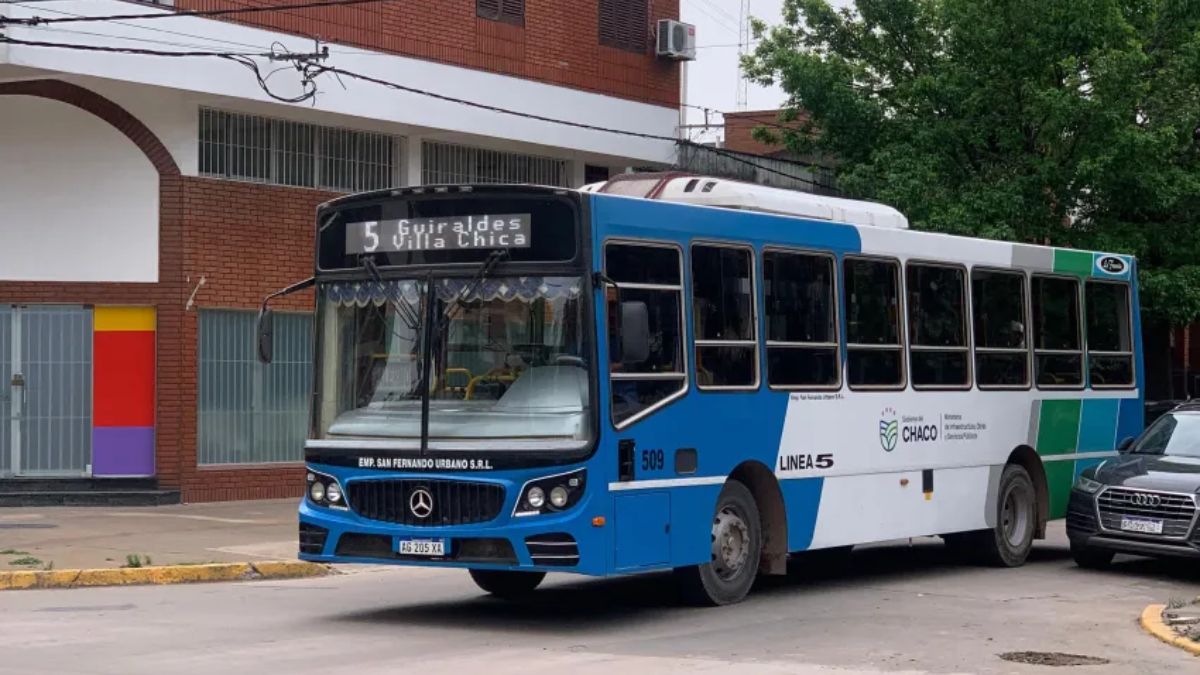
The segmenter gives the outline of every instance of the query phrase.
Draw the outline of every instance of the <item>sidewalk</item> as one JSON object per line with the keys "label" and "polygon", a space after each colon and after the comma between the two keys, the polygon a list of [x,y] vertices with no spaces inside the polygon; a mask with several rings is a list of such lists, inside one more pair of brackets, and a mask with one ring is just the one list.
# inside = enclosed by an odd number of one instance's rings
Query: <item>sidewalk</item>
{"label": "sidewalk", "polygon": [[0,570],[116,568],[128,565],[130,556],[137,556],[143,565],[227,562],[256,562],[268,560],[294,560],[297,556],[297,499],[288,499],[149,507],[45,507],[0,509]]}

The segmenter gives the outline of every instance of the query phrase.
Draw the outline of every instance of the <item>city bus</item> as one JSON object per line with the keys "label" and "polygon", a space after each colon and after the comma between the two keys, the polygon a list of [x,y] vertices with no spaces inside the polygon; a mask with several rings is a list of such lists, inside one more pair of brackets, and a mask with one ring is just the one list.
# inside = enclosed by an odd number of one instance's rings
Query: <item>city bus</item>
{"label": "city bus", "polygon": [[[997,566],[1020,566],[1051,519],[1062,518],[1075,477],[1143,429],[1142,368],[1136,261],[1130,256],[966,238],[910,230],[902,213],[885,206],[685,174],[629,174],[583,190],[491,185],[412,187],[341,197],[318,209],[315,276],[277,294],[315,286],[315,346],[311,433],[305,445],[307,491],[299,508],[299,555],[305,561],[465,568],[479,588],[504,598],[529,594],[550,571],[602,576],[674,570],[684,599],[717,606],[743,600],[757,576],[786,574],[789,555],[913,537],[941,536],[948,546]],[[259,318],[258,355],[269,362],[273,324],[267,298]]]}

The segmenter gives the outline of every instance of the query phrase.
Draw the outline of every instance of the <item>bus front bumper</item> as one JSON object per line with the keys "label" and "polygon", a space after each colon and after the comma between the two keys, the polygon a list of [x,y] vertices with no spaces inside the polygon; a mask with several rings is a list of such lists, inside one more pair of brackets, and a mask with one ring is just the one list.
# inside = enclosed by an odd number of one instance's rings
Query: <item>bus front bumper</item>
{"label": "bus front bumper", "polygon": [[[588,499],[568,512],[519,518],[503,517],[494,522],[473,526],[436,527],[410,527],[362,518],[350,510],[315,506],[305,498],[299,509],[300,559],[314,562],[384,564],[458,568],[479,568],[534,571],[559,571],[601,576],[608,572],[604,525],[594,525]],[[417,555],[400,553],[403,541],[441,542],[443,555]]]}

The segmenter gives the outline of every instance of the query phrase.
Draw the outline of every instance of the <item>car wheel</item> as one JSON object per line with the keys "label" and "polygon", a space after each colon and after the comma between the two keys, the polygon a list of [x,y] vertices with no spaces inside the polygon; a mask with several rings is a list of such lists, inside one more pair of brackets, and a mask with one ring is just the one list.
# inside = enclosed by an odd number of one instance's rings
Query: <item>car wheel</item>
{"label": "car wheel", "polygon": [[732,479],[727,481],[719,497],[711,527],[711,560],[705,564],[677,569],[676,573],[684,599],[693,604],[714,606],[732,604],[740,601],[747,595],[756,579],[761,557],[762,539],[760,515],[751,492],[740,482]]}
{"label": "car wheel", "polygon": [[981,539],[979,553],[985,563],[1000,567],[1017,567],[1024,564],[1030,552],[1037,527],[1038,509],[1036,489],[1027,471],[1019,465],[1009,464],[1004,468],[999,485],[995,528],[978,534]]}
{"label": "car wheel", "polygon": [[1079,567],[1087,569],[1104,569],[1111,565],[1115,555],[1115,552],[1089,547],[1083,544],[1078,544],[1072,543],[1070,548],[1073,559]]}
{"label": "car wheel", "polygon": [[533,572],[498,570],[469,569],[469,573],[472,579],[482,590],[495,596],[508,599],[526,596],[533,592],[546,576],[544,572]]}

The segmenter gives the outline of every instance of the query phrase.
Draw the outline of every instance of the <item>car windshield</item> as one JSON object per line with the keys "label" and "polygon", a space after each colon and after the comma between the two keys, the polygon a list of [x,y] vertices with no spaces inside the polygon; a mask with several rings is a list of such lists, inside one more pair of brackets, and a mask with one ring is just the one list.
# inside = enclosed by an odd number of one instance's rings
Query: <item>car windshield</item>
{"label": "car windshield", "polygon": [[1168,413],[1155,422],[1131,451],[1136,454],[1179,456],[1200,458],[1200,414],[1180,414]]}
{"label": "car windshield", "polygon": [[429,431],[430,440],[515,439],[586,441],[590,436],[588,365],[585,359],[580,277],[523,277],[492,277],[475,283],[470,279],[434,279],[430,295],[425,280],[397,280],[326,284],[321,288],[320,313],[321,334],[319,425],[324,437],[362,437],[421,439],[421,388],[427,303],[433,297]]}

